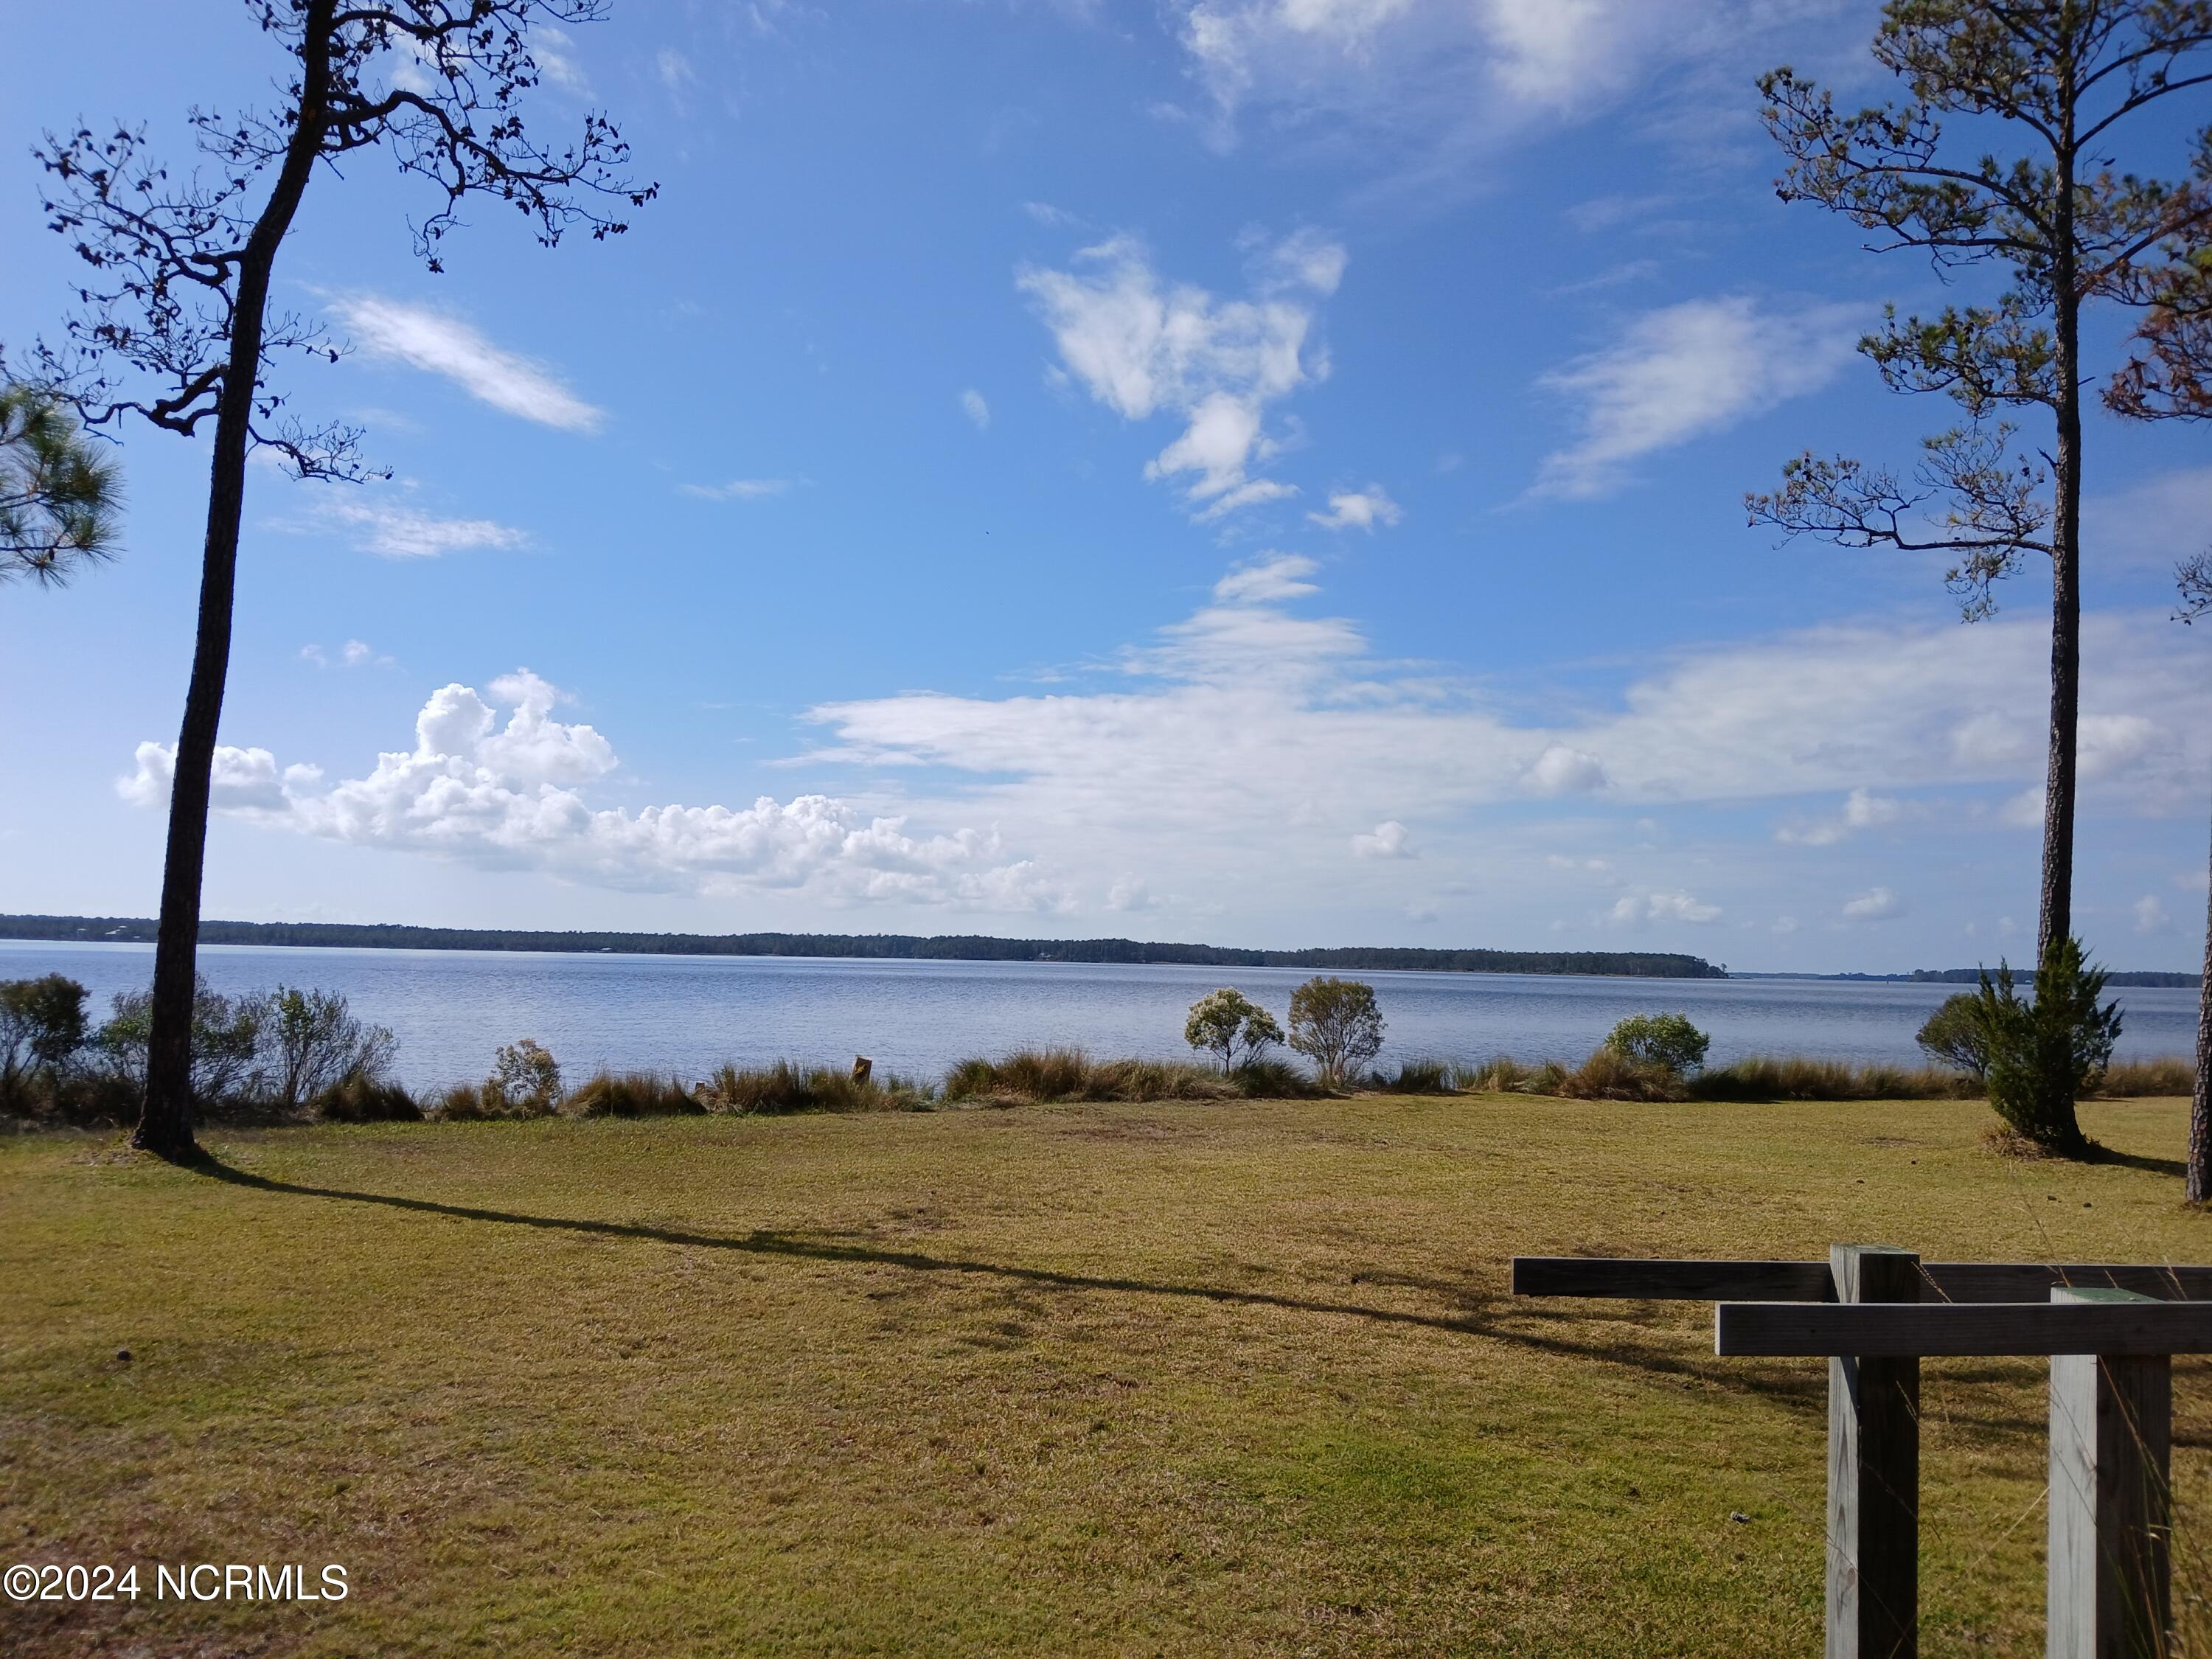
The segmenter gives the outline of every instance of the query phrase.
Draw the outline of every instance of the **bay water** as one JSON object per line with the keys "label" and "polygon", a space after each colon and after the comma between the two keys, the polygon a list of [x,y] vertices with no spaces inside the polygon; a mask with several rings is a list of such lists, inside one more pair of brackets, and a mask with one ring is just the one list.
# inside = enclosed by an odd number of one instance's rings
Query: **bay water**
{"label": "bay water", "polygon": [[[1079,1047],[1096,1057],[1190,1058],[1181,1035],[1189,1003],[1217,986],[1235,986],[1282,1019],[1304,969],[212,946],[199,952],[204,976],[223,993],[264,991],[281,983],[343,992],[359,1017],[390,1027],[399,1039],[396,1075],[417,1091],[485,1076],[496,1045],[530,1036],[552,1050],[572,1083],[598,1069],[653,1071],[696,1081],[725,1061],[750,1066],[783,1059],[843,1066],[862,1054],[886,1070],[933,1082],[955,1060],[1030,1046]],[[1712,1035],[1711,1064],[1754,1054],[1918,1065],[1914,1034],[1930,1011],[1961,987],[1929,983],[1741,977],[1719,981],[1373,971],[1350,975],[1375,985],[1388,1030],[1382,1065],[1425,1056],[1472,1060],[1498,1054],[1578,1062],[1626,1015],[1678,1012]],[[0,939],[0,980],[61,971],[87,985],[102,1017],[113,994],[150,982],[152,947],[136,945]],[[2198,1000],[2192,988],[2123,988],[2123,1057],[2192,1054]]]}

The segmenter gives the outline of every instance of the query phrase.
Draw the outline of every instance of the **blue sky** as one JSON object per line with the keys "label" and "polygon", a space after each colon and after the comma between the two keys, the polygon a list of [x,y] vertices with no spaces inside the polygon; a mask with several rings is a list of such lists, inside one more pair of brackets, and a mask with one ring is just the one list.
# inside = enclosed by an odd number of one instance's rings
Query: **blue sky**
{"label": "blue sky", "polygon": [[[1931,561],[1790,545],[1744,526],[1741,499],[1806,447],[1904,460],[1948,409],[1887,396],[1850,345],[1883,302],[1942,304],[1930,271],[1774,194],[1753,78],[1787,61],[1869,99],[1873,6],[1851,0],[1377,0],[686,5],[629,3],[553,41],[533,118],[556,130],[606,107],[663,191],[626,238],[544,251],[487,207],[429,276],[408,251],[424,200],[373,155],[318,180],[277,273],[282,303],[328,318],[352,355],[281,371],[300,410],[356,419],[394,482],[352,489],[252,472],[206,912],[224,917],[725,930],[763,928],[1690,951],[1745,969],[1887,969],[2019,957],[2033,936],[2049,583],[2029,570],[1996,621],[1964,628]],[[188,665],[205,452],[144,428],[128,434],[128,550],[63,592],[1,589],[0,908],[149,915],[157,897],[164,769]],[[2212,637],[2170,623],[2167,571],[2212,523],[2207,434],[2130,428],[2093,416],[2079,927],[2116,966],[2191,967],[2203,944]],[[129,117],[181,155],[181,112],[254,100],[279,66],[238,6],[119,0],[101,11],[122,52],[94,60],[66,9],[20,9],[0,62],[0,343],[54,331],[72,271],[38,214],[37,132]],[[2201,100],[2130,161],[2170,171]]]}

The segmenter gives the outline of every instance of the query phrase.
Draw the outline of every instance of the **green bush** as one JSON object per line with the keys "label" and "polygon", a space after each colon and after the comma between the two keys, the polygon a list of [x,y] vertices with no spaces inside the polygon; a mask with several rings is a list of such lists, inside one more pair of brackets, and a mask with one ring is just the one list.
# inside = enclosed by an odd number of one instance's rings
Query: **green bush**
{"label": "green bush", "polygon": [[[258,1105],[267,1095],[268,1079],[260,1063],[268,999],[252,995],[229,996],[216,992],[203,979],[196,981],[192,1007],[190,1087],[200,1110],[215,1113]],[[147,991],[129,991],[113,996],[111,1018],[92,1036],[88,1048],[108,1074],[124,1081],[143,1097],[151,1024],[151,994]]]}
{"label": "green bush", "polygon": [[1241,1081],[1192,1063],[1134,1059],[1093,1062],[1077,1049],[1020,1050],[998,1060],[978,1057],[962,1060],[948,1070],[943,1086],[945,1099],[1009,1105],[1062,1101],[1142,1103],[1180,1099],[1230,1098],[1244,1092]]}
{"label": "green bush", "polygon": [[1985,1081],[1989,1056],[1989,1039],[1980,997],[1975,993],[1959,993],[1946,1000],[1921,1027],[1915,1040],[1934,1063],[1955,1068],[1980,1085]]}
{"label": "green bush", "polygon": [[1710,1044],[1710,1036],[1695,1027],[1686,1016],[1677,1013],[1633,1016],[1619,1023],[1607,1038],[1603,1048],[1638,1065],[1658,1067],[1684,1077],[1703,1066]]}
{"label": "green bush", "polygon": [[2118,1002],[2099,1006],[2108,978],[2105,970],[2086,965],[2079,941],[2070,938],[2052,950],[2037,975],[2033,1000],[2020,999],[2008,965],[2002,963],[1994,981],[1985,971],[1981,976],[1977,1010],[1987,1040],[1986,1088],[1992,1107],[2014,1132],[2047,1151],[2079,1158],[2089,1151],[2075,1109],[2077,1097],[2094,1089],[2106,1071],[2122,1026]]}
{"label": "green bush", "polygon": [[277,1106],[288,1110],[328,1092],[343,1079],[356,1076],[373,1081],[386,1073],[397,1045],[392,1033],[385,1027],[367,1024],[353,1016],[343,994],[279,985],[264,1005],[259,1036],[269,1088]]}
{"label": "green bush", "polygon": [[84,1008],[88,993],[82,985],[58,973],[0,983],[0,1110],[28,1111],[40,1098],[51,1097],[83,1048],[88,1034]]}
{"label": "green bush", "polygon": [[1315,1084],[1295,1064],[1279,1059],[1251,1058],[1238,1066],[1231,1077],[1238,1092],[1249,1099],[1292,1099],[1308,1097],[1316,1092]]}
{"label": "green bush", "polygon": [[634,1118],[653,1115],[700,1115],[707,1110],[707,1106],[678,1080],[645,1073],[613,1073],[601,1071],[566,1097],[560,1109],[565,1115],[580,1118],[605,1117]]}
{"label": "green bush", "polygon": [[556,1109],[562,1093],[560,1066],[552,1054],[532,1039],[525,1038],[514,1044],[501,1045],[495,1052],[494,1072],[484,1087],[496,1093],[510,1110],[503,1115],[521,1117],[550,1115]]}
{"label": "green bush", "polygon": [[1190,1006],[1183,1036],[1191,1048],[1218,1054],[1224,1076],[1237,1071],[1240,1050],[1247,1061],[1257,1059],[1266,1048],[1283,1042],[1283,1033],[1272,1015],[1231,987],[1212,991]]}
{"label": "green bush", "polygon": [[1385,1029],[1373,988],[1363,982],[1318,975],[1300,985],[1292,994],[1289,1012],[1289,1047],[1312,1060],[1321,1081],[1328,1087],[1342,1087],[1381,1051]]}

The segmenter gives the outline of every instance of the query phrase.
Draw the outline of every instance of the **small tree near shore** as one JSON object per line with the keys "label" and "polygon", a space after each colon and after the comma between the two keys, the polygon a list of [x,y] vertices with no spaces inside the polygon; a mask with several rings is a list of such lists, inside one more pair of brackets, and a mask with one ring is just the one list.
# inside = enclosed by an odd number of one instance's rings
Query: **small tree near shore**
{"label": "small tree near shore", "polygon": [[1629,1060],[1681,1076],[1704,1066],[1711,1039],[1681,1013],[1632,1016],[1617,1024],[1603,1046]]}
{"label": "small tree near shore", "polygon": [[1321,1081],[1330,1087],[1340,1087],[1381,1051],[1385,1028],[1373,987],[1362,982],[1317,975],[1296,988],[1289,1007],[1289,1046],[1313,1061]]}
{"label": "small tree near shore", "polygon": [[1219,1054],[1224,1074],[1235,1072],[1240,1049],[1246,1063],[1256,1058],[1266,1048],[1283,1042],[1283,1032],[1271,1014],[1232,988],[1224,988],[1208,994],[1192,1006],[1186,1023],[1185,1039],[1191,1048]]}
{"label": "small tree near shore", "polygon": [[1915,1038],[1919,1047],[1933,1061],[1962,1071],[1978,1083],[1985,1081],[1989,1053],[1987,1030],[1981,1013],[1981,999],[1974,993],[1960,993],[1947,999],[1921,1027]]}

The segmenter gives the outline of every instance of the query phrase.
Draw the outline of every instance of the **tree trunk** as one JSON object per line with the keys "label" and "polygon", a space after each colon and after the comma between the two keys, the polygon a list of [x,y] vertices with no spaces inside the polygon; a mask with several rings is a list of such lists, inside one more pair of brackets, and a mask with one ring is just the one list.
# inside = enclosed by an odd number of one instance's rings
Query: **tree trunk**
{"label": "tree trunk", "polygon": [[191,1080],[197,937],[214,762],[228,668],[246,468],[263,344],[265,307],[275,257],[298,207],[320,149],[329,84],[329,49],[334,0],[313,0],[303,30],[301,112],[271,194],[247,240],[237,275],[221,398],[217,408],[193,664],[174,761],[150,1012],[146,1096],[132,1145],[173,1160],[194,1153],[194,1103]]}
{"label": "tree trunk", "polygon": [[2190,1127],[2185,1194],[2191,1202],[2202,1202],[2212,1198],[2212,888],[2208,888],[2206,945],[2200,992],[2200,1012],[2197,1045],[2197,1065]]}

